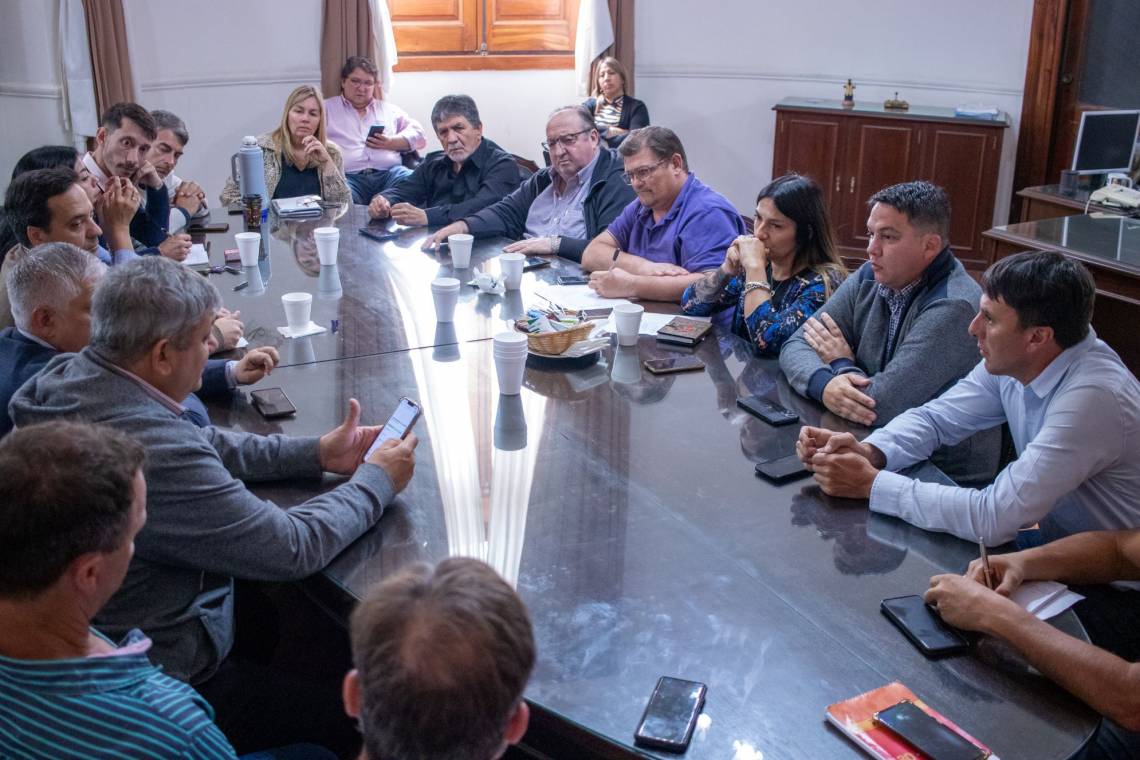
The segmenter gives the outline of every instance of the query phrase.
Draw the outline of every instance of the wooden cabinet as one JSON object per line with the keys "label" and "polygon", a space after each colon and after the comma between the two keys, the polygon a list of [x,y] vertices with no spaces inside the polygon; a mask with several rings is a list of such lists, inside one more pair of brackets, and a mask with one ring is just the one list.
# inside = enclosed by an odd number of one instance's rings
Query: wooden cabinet
{"label": "wooden cabinet", "polygon": [[844,110],[838,101],[787,99],[777,104],[773,177],[795,172],[812,177],[824,188],[841,254],[851,266],[865,260],[867,199],[881,188],[904,181],[926,179],[945,188],[951,201],[951,247],[965,267],[981,271],[989,264],[982,252],[981,235],[991,226],[1002,141],[1008,122],[957,118],[951,109],[913,107],[906,113],[887,112],[880,106],[862,106]]}

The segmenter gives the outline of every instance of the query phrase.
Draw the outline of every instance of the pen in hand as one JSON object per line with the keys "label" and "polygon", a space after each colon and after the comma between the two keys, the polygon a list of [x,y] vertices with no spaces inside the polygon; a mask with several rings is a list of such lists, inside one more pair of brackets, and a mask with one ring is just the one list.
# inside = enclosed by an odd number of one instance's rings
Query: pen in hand
{"label": "pen in hand", "polygon": [[993,574],[988,558],[988,554],[983,539],[979,536],[978,541],[980,556],[983,567],[983,573],[986,586],[991,590],[995,589]]}

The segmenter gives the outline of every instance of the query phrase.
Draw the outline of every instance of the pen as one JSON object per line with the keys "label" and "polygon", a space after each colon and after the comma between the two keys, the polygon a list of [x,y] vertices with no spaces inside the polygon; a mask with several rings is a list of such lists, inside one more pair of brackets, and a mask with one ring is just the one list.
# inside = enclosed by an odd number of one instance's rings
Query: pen
{"label": "pen", "polygon": [[619,247],[619,249],[615,249],[611,263],[609,269],[612,270],[616,264],[616,263],[621,252]]}
{"label": "pen", "polygon": [[239,291],[245,289],[249,285],[249,281],[245,281],[233,287],[233,291]]}
{"label": "pen", "polygon": [[994,586],[992,570],[988,558],[988,554],[983,539],[979,536],[978,541],[981,561],[982,559],[984,577],[987,588],[993,590]]}

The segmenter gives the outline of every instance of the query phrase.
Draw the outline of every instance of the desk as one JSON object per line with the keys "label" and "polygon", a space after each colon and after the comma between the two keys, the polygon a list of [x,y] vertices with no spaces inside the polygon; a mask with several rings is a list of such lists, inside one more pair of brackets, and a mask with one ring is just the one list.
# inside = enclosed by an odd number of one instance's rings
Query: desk
{"label": "desk", "polygon": [[1023,188],[1016,195],[1022,199],[1020,217],[1022,223],[1065,216],[1085,212],[1087,207],[1090,212],[1098,212],[1116,215],[1127,215],[1122,209],[1097,203],[1089,204],[1090,190],[1077,190],[1071,195],[1065,195],[1057,184]]}
{"label": "desk", "polygon": [[1055,251],[1082,262],[1088,267],[1096,283],[1097,296],[1092,323],[1099,336],[1117,351],[1126,365],[1135,373],[1140,372],[1140,340],[1137,336],[1136,326],[1140,317],[1140,220],[1114,215],[1085,215],[1081,214],[996,227],[984,233],[983,237],[987,256],[994,261],[1020,251],[1031,250]]}
{"label": "desk", "polygon": [[[668,674],[707,682],[709,727],[696,735],[686,758],[732,758],[735,743],[749,744],[767,758],[862,757],[854,746],[824,722],[825,705],[898,679],[1006,758],[1065,758],[1086,740],[1096,722],[1092,713],[1055,685],[1019,669],[992,665],[993,651],[939,661],[925,660],[877,610],[883,597],[922,592],[934,572],[961,571],[976,554],[975,545],[869,513],[862,503],[827,498],[808,480],[775,487],[753,476],[751,462],[791,452],[797,427],[772,428],[735,407],[739,395],[760,394],[798,411],[806,423],[845,426],[792,391],[773,361],[755,357],[744,340],[720,334],[693,350],[708,365],[705,372],[655,377],[639,370],[639,361],[684,351],[643,336],[635,349],[607,348],[597,365],[571,373],[528,368],[521,397],[499,397],[489,340],[478,340],[281,367],[266,384],[281,385],[300,409],[294,419],[267,422],[253,412],[243,395],[210,410],[217,424],[261,433],[320,434],[339,422],[350,396],[360,399],[370,422],[380,422],[402,394],[423,402],[416,476],[379,523],[308,583],[326,606],[342,615],[368,586],[410,562],[462,554],[484,558],[517,587],[534,620],[539,659],[526,693],[536,713],[528,740],[553,757],[630,757],[633,731],[657,676]],[[330,476],[321,482],[259,484],[254,490],[284,506],[297,504],[340,481]],[[1071,612],[1056,623],[1077,636],[1084,635]],[[393,243],[384,243],[385,255],[398,256]],[[412,247],[401,255],[425,257]]]}

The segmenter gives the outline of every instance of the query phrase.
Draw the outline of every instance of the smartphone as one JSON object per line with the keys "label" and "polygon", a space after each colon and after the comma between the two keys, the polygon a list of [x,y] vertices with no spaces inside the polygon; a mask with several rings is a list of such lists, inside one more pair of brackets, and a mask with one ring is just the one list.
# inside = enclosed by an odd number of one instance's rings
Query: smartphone
{"label": "smartphone", "polygon": [[933,608],[926,604],[921,596],[912,595],[884,599],[881,603],[881,610],[925,656],[932,658],[965,652],[969,649],[970,643],[961,631],[945,623]]}
{"label": "smartphone", "polygon": [[662,676],[655,686],[635,734],[635,745],[680,753],[686,750],[705,700],[707,688],[703,683]]}
{"label": "smartphone", "polygon": [[193,223],[188,226],[186,231],[189,233],[222,233],[227,232],[230,226],[228,222],[209,222],[211,223],[201,224]]}
{"label": "smartphone", "polygon": [[389,418],[365,456],[366,460],[385,441],[392,439],[403,439],[416,423],[422,414],[422,407],[416,402],[406,397],[401,397],[396,409]]}
{"label": "smartphone", "polygon": [[931,760],[982,760],[990,756],[989,752],[979,747],[937,720],[910,700],[903,700],[896,704],[875,713],[873,717],[875,723],[888,729]]}
{"label": "smartphone", "polygon": [[800,419],[798,415],[790,410],[757,396],[753,396],[737,400],[738,407],[774,426],[781,426],[795,423]]}
{"label": "smartphone", "polygon": [[584,285],[589,283],[589,276],[579,275],[571,275],[569,276],[558,276],[557,280],[559,285]]}
{"label": "smartphone", "polygon": [[254,391],[250,393],[252,403],[262,416],[268,419],[273,419],[293,415],[297,410],[281,388],[277,387]]}
{"label": "smartphone", "polygon": [[596,307],[592,308],[582,309],[578,311],[578,315],[583,319],[588,320],[592,320],[606,318],[610,316],[613,310],[612,307]]}
{"label": "smartphone", "polygon": [[379,242],[383,242],[395,239],[398,235],[394,232],[371,229],[367,227],[363,227],[359,229],[359,234],[375,241]]}
{"label": "smartphone", "polygon": [[693,356],[683,356],[670,358],[646,360],[643,364],[648,371],[654,374],[669,374],[703,369],[705,365],[702,361]]}
{"label": "smartphone", "polygon": [[523,271],[528,271],[549,266],[550,266],[551,262],[550,260],[539,257],[527,257],[524,261]]}
{"label": "smartphone", "polygon": [[791,455],[756,464],[754,470],[756,475],[778,484],[795,480],[810,475],[810,471],[806,469],[797,455]]}
{"label": "smartphone", "polygon": [[376,135],[383,135],[385,129],[385,125],[372,125],[369,130],[367,137],[370,138]]}

